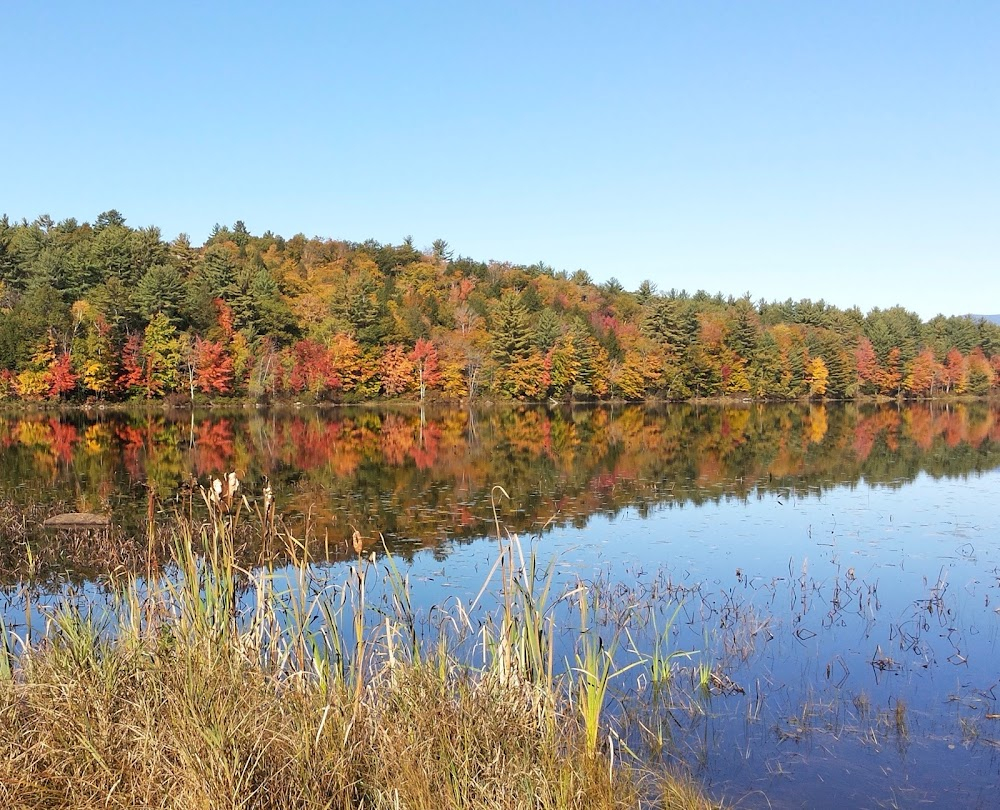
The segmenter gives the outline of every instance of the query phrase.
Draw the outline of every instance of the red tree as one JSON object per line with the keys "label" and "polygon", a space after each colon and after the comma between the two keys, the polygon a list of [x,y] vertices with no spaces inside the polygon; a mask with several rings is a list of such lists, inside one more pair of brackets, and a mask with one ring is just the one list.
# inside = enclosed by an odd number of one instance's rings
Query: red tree
{"label": "red tree", "polygon": [[289,387],[296,392],[307,390],[317,396],[321,396],[341,387],[341,381],[335,369],[331,355],[327,348],[319,342],[307,339],[297,342],[292,349],[292,366],[288,381]]}
{"label": "red tree", "polygon": [[134,333],[129,336],[123,349],[122,358],[122,370],[118,380],[119,387],[126,392],[133,388],[142,386],[145,376],[143,349],[142,345],[143,339],[141,333]]}
{"label": "red tree", "polygon": [[234,334],[234,326],[232,309],[222,298],[214,298],[213,303],[217,311],[219,327],[227,340],[230,340]]}
{"label": "red tree", "polygon": [[77,377],[72,368],[71,359],[68,354],[64,353],[57,356],[50,367],[49,374],[50,385],[49,396],[53,398],[59,398],[64,394],[72,392],[76,388]]}
{"label": "red tree", "polygon": [[941,376],[946,389],[946,393],[950,393],[953,389],[958,393],[964,392],[967,369],[966,361],[961,352],[956,348],[952,348],[948,353],[945,360]]}
{"label": "red tree", "polygon": [[861,338],[855,353],[857,374],[862,384],[867,384],[871,387],[876,389],[880,388],[882,380],[882,371],[872,343],[868,338]]}
{"label": "red tree", "polygon": [[199,336],[195,342],[194,372],[195,384],[199,391],[206,393],[214,391],[224,394],[231,393],[233,378],[233,362],[226,346],[221,343],[202,340]]}
{"label": "red tree", "polygon": [[416,369],[420,398],[424,401],[427,387],[435,387],[439,384],[441,377],[439,367],[438,354],[436,348],[432,342],[423,338],[416,340],[415,346],[409,356]]}

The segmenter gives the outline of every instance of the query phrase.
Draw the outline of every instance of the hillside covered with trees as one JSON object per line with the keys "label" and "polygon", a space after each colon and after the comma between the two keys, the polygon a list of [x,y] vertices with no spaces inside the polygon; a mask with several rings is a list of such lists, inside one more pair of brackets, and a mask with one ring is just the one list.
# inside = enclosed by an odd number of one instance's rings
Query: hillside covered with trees
{"label": "hillside covered with trees", "polygon": [[216,227],[204,245],[195,248],[183,234],[168,243],[156,227],[134,228],[115,210],[100,214],[93,224],[42,216],[31,222],[0,219],[0,400],[73,401],[214,397],[350,402],[386,398],[618,399],[724,397],[771,399],[810,397],[985,395],[1000,385],[1000,326],[981,319],[937,316],[926,323],[906,309],[843,310],[818,301],[755,302],[750,298],[659,290],[649,281],[631,293],[614,279],[596,285],[584,270],[568,274],[540,264],[525,266],[453,256],[443,239],[420,251],[409,238],[396,245],[250,233],[242,223]]}

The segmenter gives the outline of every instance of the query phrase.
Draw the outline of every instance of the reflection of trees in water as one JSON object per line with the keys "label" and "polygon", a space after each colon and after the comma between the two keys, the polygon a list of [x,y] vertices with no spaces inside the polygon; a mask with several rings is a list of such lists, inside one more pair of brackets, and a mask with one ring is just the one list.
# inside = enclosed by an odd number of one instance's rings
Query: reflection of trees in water
{"label": "reflection of trees in water", "polygon": [[515,532],[535,532],[549,521],[583,526],[593,513],[614,514],[624,508],[698,504],[762,492],[865,482],[898,486],[925,472],[933,476],[963,476],[1000,465],[998,409],[983,403],[905,407],[810,404],[572,408],[508,407],[493,409],[427,411],[362,409],[211,413],[192,419],[189,414],[50,414],[0,418],[0,483],[10,503],[37,501],[80,510],[111,510],[120,526],[142,525],[147,484],[154,484],[163,509],[170,510],[171,498],[189,479],[236,469],[252,495],[267,474],[290,525],[301,531],[306,517],[315,531],[340,543],[355,525],[370,536],[416,540],[426,547],[454,537],[476,537],[489,529],[491,488],[500,483],[513,497],[502,513],[505,524]]}

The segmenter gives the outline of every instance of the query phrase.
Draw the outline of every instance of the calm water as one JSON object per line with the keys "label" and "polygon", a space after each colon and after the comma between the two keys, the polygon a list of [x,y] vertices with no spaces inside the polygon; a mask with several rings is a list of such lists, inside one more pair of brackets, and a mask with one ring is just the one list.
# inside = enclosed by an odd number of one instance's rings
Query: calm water
{"label": "calm water", "polygon": [[[268,475],[289,528],[329,538],[330,576],[338,577],[353,525],[371,539],[381,531],[408,569],[422,605],[475,596],[495,556],[490,491],[501,484],[512,497],[501,505],[500,520],[546,557],[555,555],[562,580],[602,582],[611,609],[634,600],[653,606],[661,630],[680,604],[668,641],[675,653],[675,687],[654,700],[638,668],[618,677],[612,709],[620,735],[636,752],[648,752],[652,736],[663,739],[665,755],[691,769],[713,794],[749,807],[995,806],[994,787],[1000,778],[1000,659],[996,643],[1000,624],[1000,411],[980,404],[905,408],[796,406],[540,409],[461,411],[378,410],[137,416],[0,417],[0,485],[4,501],[37,517],[64,509],[109,511],[123,530],[185,507],[189,479],[236,469],[253,496]],[[41,598],[81,584],[94,590],[112,568],[137,565],[140,557],[82,544],[73,548],[14,528],[9,514],[0,547],[0,579],[8,595],[6,613],[15,623],[29,542]],[[712,667],[717,679],[710,694],[695,687],[699,665]]]}

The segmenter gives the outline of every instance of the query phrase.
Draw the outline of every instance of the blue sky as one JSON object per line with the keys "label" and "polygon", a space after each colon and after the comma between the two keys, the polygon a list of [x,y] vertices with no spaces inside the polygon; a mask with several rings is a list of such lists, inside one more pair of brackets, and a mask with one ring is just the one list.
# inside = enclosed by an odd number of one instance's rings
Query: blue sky
{"label": "blue sky", "polygon": [[17,3],[4,9],[1,211],[15,217],[93,220],[103,209],[118,208],[133,226],[157,224],[168,239],[184,231],[200,244],[214,224],[243,220],[252,231],[398,243],[409,234],[420,247],[444,237],[459,255],[586,270],[599,282],[615,276],[632,290],[645,278],[660,286],[775,299],[807,297],[864,309],[902,304],[924,316],[1000,311],[1000,2],[767,2],[237,3]]}

